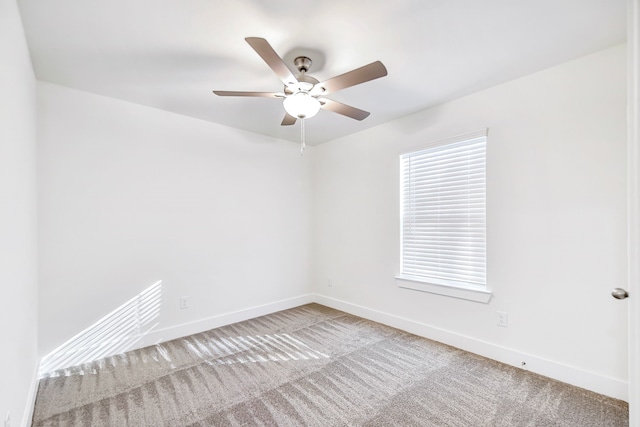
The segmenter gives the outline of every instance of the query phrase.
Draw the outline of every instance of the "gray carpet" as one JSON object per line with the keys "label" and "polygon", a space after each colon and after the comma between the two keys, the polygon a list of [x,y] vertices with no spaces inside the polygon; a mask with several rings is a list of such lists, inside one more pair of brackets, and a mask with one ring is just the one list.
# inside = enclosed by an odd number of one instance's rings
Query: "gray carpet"
{"label": "gray carpet", "polygon": [[628,404],[609,398],[357,317],[315,304],[310,304],[63,370],[52,372],[40,380],[33,420],[35,426],[473,426],[628,426]]}

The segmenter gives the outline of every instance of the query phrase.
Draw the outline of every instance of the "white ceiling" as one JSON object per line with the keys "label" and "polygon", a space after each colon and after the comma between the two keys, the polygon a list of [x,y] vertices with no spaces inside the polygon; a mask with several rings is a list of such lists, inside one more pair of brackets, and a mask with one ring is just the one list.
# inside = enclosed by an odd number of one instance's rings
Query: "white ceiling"
{"label": "white ceiling", "polygon": [[626,35],[626,0],[318,0],[312,1],[254,0],[55,0],[18,0],[37,79],[287,140],[299,142],[299,126],[280,127],[284,112],[280,100],[264,98],[226,98],[214,96],[211,90],[283,91],[281,82],[243,38],[250,36],[266,38],[285,61],[300,53],[308,53],[314,62],[309,73],[321,81],[379,59],[387,66],[389,76],[331,94],[332,99],[372,112],[362,123],[325,110],[306,122],[307,142],[313,145],[338,138],[476,91],[534,72],[625,41]]}

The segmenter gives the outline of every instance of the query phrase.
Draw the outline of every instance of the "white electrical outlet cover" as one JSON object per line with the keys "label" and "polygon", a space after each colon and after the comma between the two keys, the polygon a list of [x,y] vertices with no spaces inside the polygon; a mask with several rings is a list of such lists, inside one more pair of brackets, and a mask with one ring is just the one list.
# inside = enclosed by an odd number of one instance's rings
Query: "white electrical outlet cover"
{"label": "white electrical outlet cover", "polygon": [[497,314],[497,325],[503,327],[507,327],[508,325],[508,314],[505,312],[498,311]]}

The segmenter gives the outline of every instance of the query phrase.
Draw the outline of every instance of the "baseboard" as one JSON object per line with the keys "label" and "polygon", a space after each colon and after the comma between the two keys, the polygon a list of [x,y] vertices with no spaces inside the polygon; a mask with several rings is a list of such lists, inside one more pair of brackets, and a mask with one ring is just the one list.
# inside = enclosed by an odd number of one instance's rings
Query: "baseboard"
{"label": "baseboard", "polygon": [[151,331],[144,335],[139,343],[136,347],[138,348],[163,342],[198,333],[223,326],[284,310],[315,302],[313,294],[306,294],[300,296],[248,308],[232,312],[222,314],[170,327]]}
{"label": "baseboard", "polygon": [[[314,302],[393,327],[510,365],[522,368],[522,361],[526,362],[526,369],[539,374],[601,394],[628,402],[628,382],[620,380],[577,368],[540,357],[459,334],[399,316],[318,294],[306,294],[300,296],[218,315],[157,330],[153,330],[144,335],[134,348],[138,348],[171,340],[283,310]],[[37,388],[37,369],[33,381],[29,407],[25,411],[24,419],[30,421]]]}
{"label": "baseboard", "polygon": [[33,414],[38,387],[39,381],[39,360],[34,367],[32,380],[30,386],[24,411],[21,424],[19,424],[23,427],[28,427],[32,425]]}
{"label": "baseboard", "polygon": [[393,327],[492,359],[515,367],[522,368],[522,361],[526,362],[526,370],[601,394],[628,402],[628,383],[626,382],[532,355],[452,332],[409,319],[326,296],[314,294],[314,302]]}

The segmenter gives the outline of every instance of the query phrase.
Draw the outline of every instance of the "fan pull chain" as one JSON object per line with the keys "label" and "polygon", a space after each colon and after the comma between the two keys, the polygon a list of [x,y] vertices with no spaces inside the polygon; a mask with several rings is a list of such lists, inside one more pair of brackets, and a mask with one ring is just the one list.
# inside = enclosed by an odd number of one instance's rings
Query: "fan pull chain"
{"label": "fan pull chain", "polygon": [[305,140],[305,119],[301,119],[301,143],[300,154],[302,157],[305,147],[306,147]]}

